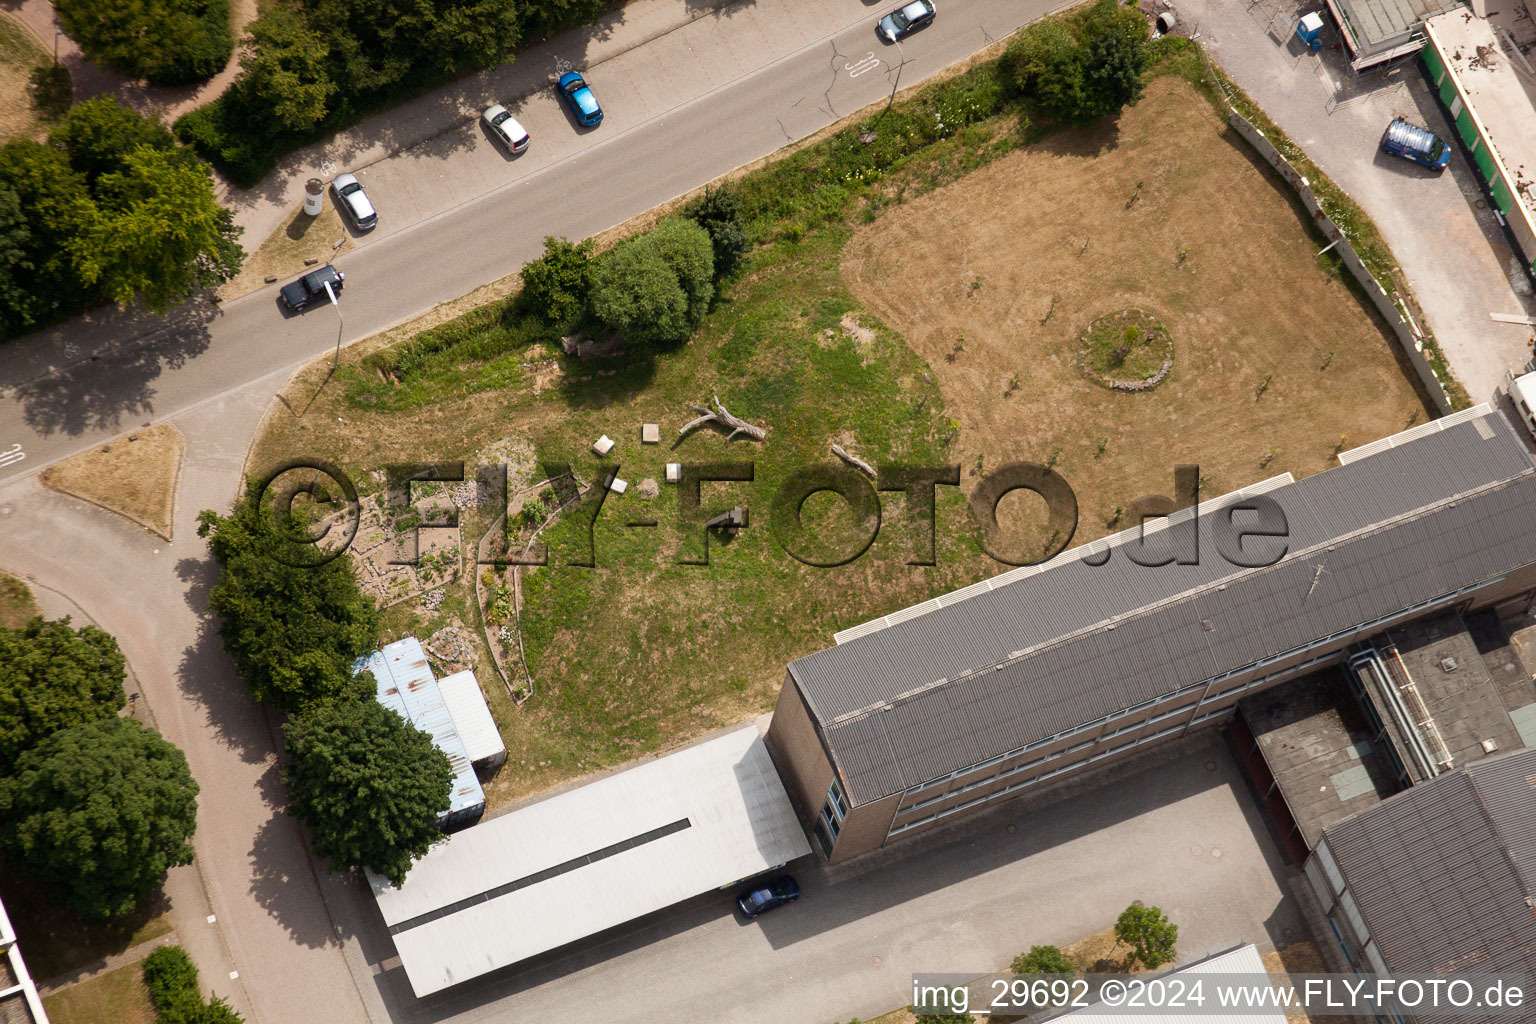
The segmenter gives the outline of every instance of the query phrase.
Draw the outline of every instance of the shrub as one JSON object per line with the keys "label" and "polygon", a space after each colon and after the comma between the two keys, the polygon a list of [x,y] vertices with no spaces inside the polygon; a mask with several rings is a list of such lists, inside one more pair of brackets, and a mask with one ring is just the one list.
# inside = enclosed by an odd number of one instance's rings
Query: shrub
{"label": "shrub", "polygon": [[155,950],[143,961],[142,972],[151,1002],[157,1012],[157,1024],[243,1024],[243,1018],[218,996],[206,1004],[201,997],[197,970],[181,946],[164,946]]}
{"label": "shrub", "polygon": [[685,206],[682,216],[697,223],[709,233],[713,250],[715,279],[720,280],[728,278],[736,271],[750,247],[750,242],[741,218],[739,197],[735,189],[706,187],[704,194]]}
{"label": "shrub", "polygon": [[713,294],[713,253],[709,236],[697,223],[673,218],[663,222],[650,232],[624,240],[593,262],[590,300],[593,314],[635,344],[666,344],[684,341],[703,318]]}
{"label": "shrub", "polygon": [[1011,970],[1016,973],[1069,974],[1075,973],[1075,968],[1072,963],[1058,947],[1047,945],[1031,946],[1029,951],[1016,957],[1011,964]]}
{"label": "shrub", "polygon": [[590,239],[575,244],[563,237],[546,236],[544,240],[544,255],[526,264],[520,274],[523,285],[522,298],[526,309],[553,324],[565,325],[575,320],[585,309],[591,282],[591,267],[594,244]]}
{"label": "shrub", "polygon": [[55,7],[64,30],[77,41],[88,56],[133,78],[144,78],[162,85],[181,85],[209,78],[223,69],[233,52],[227,0],[57,0]]}
{"label": "shrub", "polygon": [[1115,933],[1119,941],[1132,947],[1133,951],[1127,967],[1138,962],[1148,968],[1155,968],[1175,958],[1178,927],[1171,923],[1159,908],[1137,902],[1127,907],[1116,920]]}

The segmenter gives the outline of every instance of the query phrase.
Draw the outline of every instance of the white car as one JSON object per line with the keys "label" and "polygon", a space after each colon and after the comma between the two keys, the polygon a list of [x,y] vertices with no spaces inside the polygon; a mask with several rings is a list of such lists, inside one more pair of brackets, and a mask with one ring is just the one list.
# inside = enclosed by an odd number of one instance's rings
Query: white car
{"label": "white car", "polygon": [[370,230],[376,226],[378,219],[377,212],[366,194],[362,185],[353,174],[341,174],[332,182],[331,189],[339,204],[356,227],[360,230]]}
{"label": "white car", "polygon": [[520,154],[529,147],[530,135],[505,107],[499,104],[493,104],[482,113],[482,120],[493,136],[513,154]]}

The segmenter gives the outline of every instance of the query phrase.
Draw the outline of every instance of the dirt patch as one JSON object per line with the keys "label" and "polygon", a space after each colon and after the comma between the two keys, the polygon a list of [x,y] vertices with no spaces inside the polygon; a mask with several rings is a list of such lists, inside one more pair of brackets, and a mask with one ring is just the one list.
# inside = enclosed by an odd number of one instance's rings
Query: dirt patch
{"label": "dirt patch", "polygon": [[[1205,495],[1214,496],[1287,470],[1300,477],[1329,467],[1338,448],[1365,443],[1428,418],[1389,336],[1348,289],[1318,265],[1311,237],[1274,180],[1190,85],[1169,75],[1152,83],[1144,100],[1113,124],[1067,132],[997,160],[955,183],[888,210],[857,232],[845,250],[842,273],[856,297],[883,317],[932,367],[959,434],[969,487],[986,467],[1022,458],[1052,465],[1072,483],[1080,505],[1077,543],[1105,534],[1138,496],[1172,493],[1174,464],[1198,463]],[[1178,347],[1169,377],[1149,393],[1114,393],[1087,380],[1075,365],[1080,334],[1097,318],[1127,308],[1155,310]]]}
{"label": "dirt patch", "polygon": [[171,540],[176,492],[184,440],[175,426],[165,423],[135,432],[63,461],[41,472],[40,480],[49,487],[121,515],[166,539]]}
{"label": "dirt patch", "polygon": [[327,261],[354,248],[355,240],[327,190],[322,212],[312,217],[302,212],[302,204],[295,207],[287,222],[276,230],[249,255],[237,276],[220,287],[218,294],[221,300],[227,301],[266,287],[268,276],[283,282],[306,271],[306,260]]}
{"label": "dirt patch", "polygon": [[50,64],[52,58],[38,43],[31,33],[8,13],[0,11],[0,143],[23,138],[42,140],[49,125],[34,102],[32,71]]}
{"label": "dirt patch", "polygon": [[41,612],[29,589],[23,581],[7,574],[0,572],[0,628],[20,628]]}

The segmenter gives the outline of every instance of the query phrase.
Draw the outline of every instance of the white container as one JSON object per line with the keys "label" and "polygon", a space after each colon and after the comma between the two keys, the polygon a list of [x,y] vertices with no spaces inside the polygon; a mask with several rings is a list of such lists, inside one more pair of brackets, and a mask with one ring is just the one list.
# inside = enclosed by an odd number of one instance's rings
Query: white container
{"label": "white container", "polygon": [[306,183],[303,210],[304,214],[314,217],[320,214],[323,208],[324,184],[319,178],[311,178]]}

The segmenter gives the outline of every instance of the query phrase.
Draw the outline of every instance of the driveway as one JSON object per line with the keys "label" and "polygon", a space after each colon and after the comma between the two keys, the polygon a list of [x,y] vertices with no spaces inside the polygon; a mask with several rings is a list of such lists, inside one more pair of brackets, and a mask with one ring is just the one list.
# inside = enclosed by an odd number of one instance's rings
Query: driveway
{"label": "driveway", "polygon": [[[853,0],[766,0],[760,5],[733,5],[590,69],[591,82],[610,112],[602,127],[583,133],[564,123],[547,94],[521,108],[535,136],[530,151],[513,161],[493,153],[471,120],[398,157],[395,167],[365,169],[381,208],[381,228],[336,263],[349,275],[339,322],[335,310],[323,307],[286,319],[278,310],[275,285],[218,307],[190,303],[163,320],[132,311],[102,310],[6,345],[0,391],[0,453],[20,444],[27,461],[0,468],[0,478],[38,468],[130,428],[215,399],[266,373],[298,366],[343,342],[354,341],[504,276],[540,254],[545,234],[582,238],[610,228],[888,96],[905,53],[900,85],[914,85],[1048,11],[1058,0],[980,0],[946,9],[933,26],[899,48],[880,45],[872,29],[878,9]],[[512,99],[501,90],[474,95],[473,110],[491,98]],[[457,107],[465,102],[440,95],[421,101]],[[695,0],[655,0],[687,6]]]}
{"label": "driveway", "polygon": [[[1481,181],[1459,148],[1451,125],[1424,78],[1416,59],[1357,75],[1349,69],[1331,24],[1325,31],[1323,51],[1310,55],[1286,33],[1301,13],[1322,7],[1318,0],[1267,0],[1247,4],[1230,0],[1176,0],[1180,23],[1198,33],[1211,56],[1325,172],[1364,208],[1391,247],[1452,368],[1475,402],[1490,400],[1506,368],[1518,368],[1531,356],[1529,328],[1490,321],[1489,313],[1536,314],[1531,284],[1487,202]],[[1450,168],[1440,175],[1379,151],[1382,130],[1397,115],[1427,126],[1454,145]]]}
{"label": "driveway", "polygon": [[909,1002],[912,972],[990,972],[1033,944],[1064,945],[1112,926],[1117,913],[1136,898],[1161,907],[1178,926],[1181,962],[1251,941],[1265,951],[1308,936],[1298,909],[1280,877],[1282,861],[1221,739],[1205,733],[1179,749],[1123,766],[1104,785],[1030,813],[1002,810],[923,850],[831,885],[811,861],[791,865],[805,893],[800,902],[749,923],[731,912],[729,892],[702,897],[566,951],[471,981],[426,1000],[415,1000],[371,899],[361,886],[332,907],[337,923],[348,931],[349,958],[375,1024],[422,1024],[589,1019],[612,1024],[747,1024],[814,1024],[875,1016]]}

